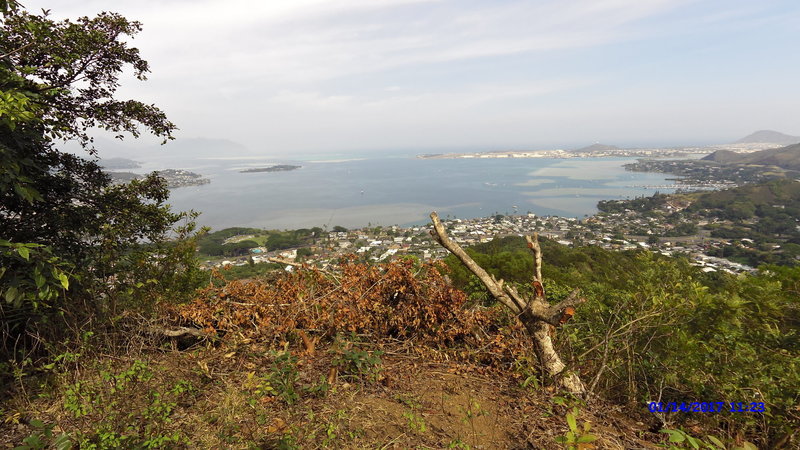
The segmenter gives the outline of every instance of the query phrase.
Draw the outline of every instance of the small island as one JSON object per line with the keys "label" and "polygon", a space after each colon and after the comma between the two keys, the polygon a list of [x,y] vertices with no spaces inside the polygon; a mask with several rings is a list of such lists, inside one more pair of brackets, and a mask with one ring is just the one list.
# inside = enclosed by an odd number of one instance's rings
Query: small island
{"label": "small island", "polygon": [[269,172],[274,172],[289,171],[298,169],[303,166],[289,165],[274,165],[274,166],[259,168],[252,168],[241,170],[240,173],[246,173]]}
{"label": "small island", "polygon": [[[210,183],[210,179],[206,178],[199,174],[185,170],[175,169],[164,169],[166,170],[156,171],[157,175],[165,179],[167,183],[167,187],[171,189],[179,187],[196,186]],[[144,175],[137,174],[129,172],[114,172],[110,171],[106,172],[111,178],[112,183],[116,184],[129,182],[133,180],[139,180],[144,178]]]}

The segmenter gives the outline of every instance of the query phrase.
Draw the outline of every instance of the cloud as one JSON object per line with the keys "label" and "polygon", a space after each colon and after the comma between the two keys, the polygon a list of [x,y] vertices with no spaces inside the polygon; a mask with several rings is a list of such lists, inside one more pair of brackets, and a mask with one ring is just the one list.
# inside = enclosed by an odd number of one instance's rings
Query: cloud
{"label": "cloud", "polygon": [[[451,61],[607,44],[626,37],[625,25],[675,8],[681,1],[646,1],[623,0],[548,2],[488,2],[464,8],[462,2],[411,0],[341,0],[334,2],[322,0],[273,0],[266,2],[235,0],[221,5],[217,1],[115,2],[112,6],[145,23],[145,30],[137,40],[153,63],[172,78],[184,77],[190,73],[217,81],[228,79],[233,83],[245,80],[280,83],[310,83],[353,74],[378,72],[415,65],[447,63]],[[70,3],[64,12],[54,6],[54,13],[65,15],[86,14],[109,7],[104,1],[85,4]]]}
{"label": "cloud", "polygon": [[[729,67],[730,86],[758,79],[747,74],[757,69],[720,56],[740,30],[769,32],[776,24],[795,29],[786,17],[797,18],[797,8],[786,12],[780,1],[614,0],[491,1],[463,0],[275,0],[265,1],[155,0],[80,1],[28,0],[25,5],[34,10],[40,2],[58,17],[88,15],[111,9],[143,22],[144,30],[134,41],[154,71],[147,84],[126,79],[119,94],[160,104],[188,136],[214,134],[254,146],[268,139],[279,149],[425,145],[493,144],[499,146],[560,141],[561,147],[605,136],[654,135],[655,124],[662,126],[662,136],[676,131],[669,125],[679,123],[695,129],[709,128],[700,116],[729,117],[738,113],[720,100],[718,73],[692,87],[686,83],[698,66]],[[747,119],[730,117],[726,131],[772,108],[767,102],[753,105]],[[684,112],[683,105],[702,103],[714,105]],[[787,89],[792,85],[773,83],[769,89]]]}

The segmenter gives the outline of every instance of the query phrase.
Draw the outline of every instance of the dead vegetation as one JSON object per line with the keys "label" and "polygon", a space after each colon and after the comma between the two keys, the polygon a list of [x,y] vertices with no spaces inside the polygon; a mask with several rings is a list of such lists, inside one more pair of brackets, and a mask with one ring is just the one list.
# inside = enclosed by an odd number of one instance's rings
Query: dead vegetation
{"label": "dead vegetation", "polygon": [[478,307],[465,308],[466,298],[464,293],[452,287],[442,273],[445,267],[440,263],[422,265],[409,261],[380,265],[366,265],[345,261],[336,275],[314,269],[302,270],[280,276],[268,282],[254,280],[236,281],[202,290],[193,302],[169,310],[168,323],[201,329],[209,335],[236,335],[259,340],[275,347],[294,340],[303,340],[304,344],[332,339],[338,333],[352,333],[368,335],[372,340],[391,339],[406,341],[415,353],[436,358],[460,357],[491,366],[508,366],[520,356],[527,354],[527,347],[521,339],[522,327],[499,309]]}

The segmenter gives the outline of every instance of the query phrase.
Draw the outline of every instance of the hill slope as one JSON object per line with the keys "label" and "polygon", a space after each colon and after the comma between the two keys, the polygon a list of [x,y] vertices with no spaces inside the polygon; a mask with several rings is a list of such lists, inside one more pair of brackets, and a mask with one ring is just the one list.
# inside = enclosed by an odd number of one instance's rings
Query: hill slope
{"label": "hill slope", "polygon": [[744,155],[739,153],[734,152],[729,150],[719,150],[702,158],[702,160],[710,161],[722,164],[726,164],[738,162]]}
{"label": "hill slope", "polygon": [[800,144],[795,144],[784,147],[764,150],[747,154],[740,154],[725,150],[719,150],[701,159],[716,162],[724,165],[731,164],[774,165],[789,170],[800,170]]}

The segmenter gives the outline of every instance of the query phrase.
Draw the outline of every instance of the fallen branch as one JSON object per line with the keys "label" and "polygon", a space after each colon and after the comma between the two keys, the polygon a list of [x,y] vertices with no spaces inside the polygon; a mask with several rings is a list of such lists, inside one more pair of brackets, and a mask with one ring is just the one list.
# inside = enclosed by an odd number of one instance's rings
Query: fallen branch
{"label": "fallen branch", "polygon": [[301,268],[305,266],[304,265],[300,263],[293,262],[274,257],[269,257],[268,261],[279,264],[289,265],[289,266]]}
{"label": "fallen branch", "polygon": [[274,263],[286,265],[297,268],[315,270],[319,272],[330,276],[334,278],[338,283],[338,278],[335,273],[327,270],[311,266],[307,264],[299,263],[286,260],[275,257],[271,257],[266,260]]}

